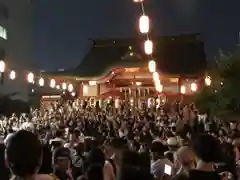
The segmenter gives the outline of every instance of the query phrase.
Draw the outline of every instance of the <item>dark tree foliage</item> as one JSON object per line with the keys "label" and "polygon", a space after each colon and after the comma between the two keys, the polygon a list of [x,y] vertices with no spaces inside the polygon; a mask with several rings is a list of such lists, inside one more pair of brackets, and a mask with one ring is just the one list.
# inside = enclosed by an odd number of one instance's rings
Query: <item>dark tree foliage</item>
{"label": "dark tree foliage", "polygon": [[202,91],[197,94],[196,99],[196,104],[202,112],[207,112],[213,115],[223,114],[228,113],[239,114],[240,112],[240,74],[240,51],[237,51],[231,55],[225,55],[221,53],[218,61],[215,68],[212,73],[212,86],[203,88]]}

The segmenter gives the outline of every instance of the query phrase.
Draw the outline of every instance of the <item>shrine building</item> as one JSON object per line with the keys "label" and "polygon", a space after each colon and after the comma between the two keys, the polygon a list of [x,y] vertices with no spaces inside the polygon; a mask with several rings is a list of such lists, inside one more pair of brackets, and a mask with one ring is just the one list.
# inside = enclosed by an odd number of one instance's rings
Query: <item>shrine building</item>
{"label": "shrine building", "polygon": [[[45,72],[43,75],[49,79],[55,79],[59,89],[64,82],[65,86],[72,83],[76,95],[81,98],[87,98],[91,97],[98,98],[112,98],[117,97],[123,99],[127,99],[131,97],[137,98],[141,98],[158,95],[155,89],[152,75],[149,71],[148,63],[150,58],[144,54],[143,43],[143,39],[123,39],[118,38],[114,39],[108,39],[104,40],[100,39],[94,39],[88,52],[77,67],[68,69],[60,70],[52,72]],[[177,99],[185,97],[192,97],[204,84],[204,79],[207,68],[206,56],[204,50],[204,43],[200,39],[198,34],[187,34],[189,35],[171,36],[166,36],[155,38],[153,38],[154,47],[153,52],[153,60],[155,60],[157,64],[156,70],[160,75],[161,83],[163,87],[162,92],[168,99]],[[63,88],[67,90],[67,86]]]}

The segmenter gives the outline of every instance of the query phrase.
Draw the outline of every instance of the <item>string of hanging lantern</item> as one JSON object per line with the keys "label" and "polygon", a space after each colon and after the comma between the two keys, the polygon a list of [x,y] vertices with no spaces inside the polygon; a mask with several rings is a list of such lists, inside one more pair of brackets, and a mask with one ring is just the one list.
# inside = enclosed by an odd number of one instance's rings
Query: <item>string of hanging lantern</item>
{"label": "string of hanging lantern", "polygon": [[[74,88],[73,84],[65,83],[67,82],[62,82],[61,84],[57,84],[55,79],[47,79],[41,76],[42,75],[38,76],[32,72],[31,71],[27,71],[27,74],[26,79],[27,83],[32,84],[36,84],[40,86],[40,87],[44,87],[46,84],[45,85],[45,80],[49,82],[49,87],[53,89],[66,91],[66,90],[70,92],[71,94],[75,96]],[[2,60],[0,60],[0,77],[2,82],[3,80],[3,74],[8,74],[8,78],[11,80],[16,80],[17,76],[17,72],[14,70],[7,69],[6,66],[5,62]]]}
{"label": "string of hanging lantern", "polygon": [[156,70],[156,62],[153,58],[153,52],[154,46],[153,42],[150,37],[149,33],[150,29],[150,20],[145,11],[144,2],[144,0],[133,0],[134,2],[140,4],[141,10],[141,15],[139,19],[139,31],[144,35],[145,35],[144,49],[145,53],[149,58],[148,66],[149,70],[152,74],[153,78],[153,81],[155,85],[155,87],[158,92],[162,92],[163,88],[159,75],[159,74]]}
{"label": "string of hanging lantern", "polygon": [[[149,72],[151,72],[153,77],[153,81],[155,85],[155,89],[159,92],[162,92],[163,88],[163,86],[161,83],[160,77],[156,67],[157,66],[152,54],[153,54],[154,45],[152,39],[151,41],[149,33],[150,29],[150,20],[148,15],[146,14],[144,4],[144,0],[133,0],[133,2],[139,4],[141,8],[141,15],[139,19],[139,31],[144,35],[145,35],[144,49],[145,53],[149,58],[148,66],[149,70]],[[210,86],[212,81],[210,76],[206,76],[204,80],[205,80],[205,84],[206,86]],[[192,83],[191,85],[191,89],[194,91],[198,90],[197,89],[197,87],[196,83]],[[185,92],[186,91],[186,87],[184,86],[181,87],[181,92]]]}

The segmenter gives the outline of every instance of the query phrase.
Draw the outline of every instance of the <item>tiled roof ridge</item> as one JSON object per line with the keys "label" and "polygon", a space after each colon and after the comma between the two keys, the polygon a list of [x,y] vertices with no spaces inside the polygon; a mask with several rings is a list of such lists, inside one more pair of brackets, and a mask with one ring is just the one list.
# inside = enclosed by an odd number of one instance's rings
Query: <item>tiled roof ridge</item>
{"label": "tiled roof ridge", "polygon": [[[92,47],[101,47],[118,46],[118,47],[121,46],[137,45],[142,41],[140,37],[122,38],[116,37],[118,38],[113,38],[99,39],[101,38],[90,39],[92,42]],[[198,33],[195,33],[191,34],[186,34],[171,36],[157,36],[152,40],[157,39],[157,41],[166,40],[176,40],[181,41],[179,40],[186,41],[201,41],[199,37],[200,37],[200,34]]]}

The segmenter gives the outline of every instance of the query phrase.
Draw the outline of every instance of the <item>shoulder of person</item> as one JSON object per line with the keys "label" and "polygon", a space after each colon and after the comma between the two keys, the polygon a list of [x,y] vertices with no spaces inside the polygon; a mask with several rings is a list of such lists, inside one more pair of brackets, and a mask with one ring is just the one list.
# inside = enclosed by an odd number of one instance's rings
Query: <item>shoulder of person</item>
{"label": "shoulder of person", "polygon": [[104,168],[105,170],[108,169],[112,169],[112,164],[109,160],[105,160]]}
{"label": "shoulder of person", "polygon": [[186,174],[184,173],[180,173],[178,174],[175,176],[174,176],[172,180],[189,180],[189,176]]}
{"label": "shoulder of person", "polygon": [[103,168],[104,174],[108,174],[113,175],[114,173],[114,168],[111,162],[107,160],[106,160]]}
{"label": "shoulder of person", "polygon": [[88,179],[84,176],[81,176],[76,179],[78,180],[86,180]]}
{"label": "shoulder of person", "polygon": [[35,180],[59,180],[50,175],[46,174],[38,174],[37,176],[36,174]]}

